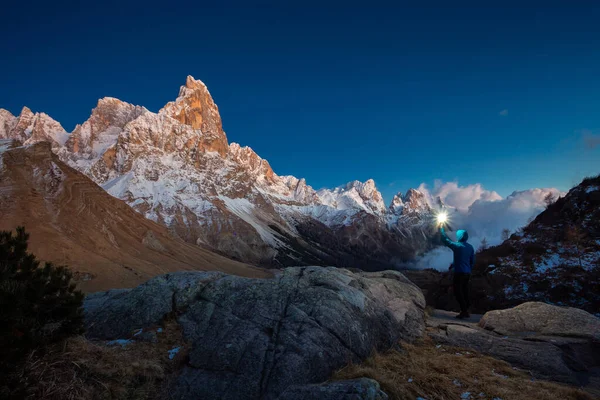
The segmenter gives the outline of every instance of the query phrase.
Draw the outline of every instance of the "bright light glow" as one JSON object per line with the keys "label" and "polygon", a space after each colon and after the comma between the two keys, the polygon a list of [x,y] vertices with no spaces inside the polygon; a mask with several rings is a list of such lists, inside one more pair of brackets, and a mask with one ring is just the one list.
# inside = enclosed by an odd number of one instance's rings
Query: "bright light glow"
{"label": "bright light glow", "polygon": [[437,221],[439,224],[443,224],[443,223],[447,222],[448,218],[448,216],[446,212],[440,212],[437,216]]}

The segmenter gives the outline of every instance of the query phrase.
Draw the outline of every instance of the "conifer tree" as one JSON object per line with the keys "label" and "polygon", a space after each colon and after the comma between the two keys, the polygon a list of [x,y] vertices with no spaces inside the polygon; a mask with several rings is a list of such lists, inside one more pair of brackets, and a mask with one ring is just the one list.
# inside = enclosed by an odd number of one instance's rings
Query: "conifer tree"
{"label": "conifer tree", "polygon": [[82,310],[83,294],[75,288],[70,270],[63,266],[54,266],[50,263],[45,263],[43,267],[33,254],[27,252],[29,235],[23,227],[18,227],[15,234],[10,231],[0,231],[0,361],[0,372],[6,367],[10,368],[32,350],[63,339],[70,335],[83,332],[83,319]]}

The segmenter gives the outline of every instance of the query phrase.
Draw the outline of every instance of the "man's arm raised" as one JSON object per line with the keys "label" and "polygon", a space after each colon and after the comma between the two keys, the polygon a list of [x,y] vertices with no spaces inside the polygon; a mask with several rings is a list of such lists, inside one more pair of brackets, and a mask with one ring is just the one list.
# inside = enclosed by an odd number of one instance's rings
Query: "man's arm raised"
{"label": "man's arm raised", "polygon": [[456,248],[460,245],[458,243],[453,241],[449,238],[445,232],[444,227],[443,225],[440,225],[440,233],[442,238],[442,242],[448,247],[452,249]]}

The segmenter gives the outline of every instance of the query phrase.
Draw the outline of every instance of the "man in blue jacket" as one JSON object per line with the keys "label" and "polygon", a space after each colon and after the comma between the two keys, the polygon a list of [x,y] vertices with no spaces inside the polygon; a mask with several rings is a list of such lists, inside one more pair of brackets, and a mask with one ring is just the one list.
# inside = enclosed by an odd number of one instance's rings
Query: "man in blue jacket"
{"label": "man in blue jacket", "polygon": [[468,238],[468,234],[466,230],[457,230],[457,241],[453,241],[446,235],[443,224],[439,226],[443,243],[453,251],[453,263],[454,275],[453,284],[455,296],[460,306],[461,312],[456,317],[460,319],[471,317],[468,311],[470,306],[469,291],[469,282],[472,270],[475,260],[475,252],[473,246],[467,242]]}

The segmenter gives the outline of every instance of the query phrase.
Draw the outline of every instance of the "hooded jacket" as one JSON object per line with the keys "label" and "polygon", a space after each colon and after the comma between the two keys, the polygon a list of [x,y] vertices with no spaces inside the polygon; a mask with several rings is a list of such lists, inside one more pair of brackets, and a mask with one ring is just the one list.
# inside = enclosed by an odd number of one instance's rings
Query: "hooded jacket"
{"label": "hooded jacket", "polygon": [[475,260],[475,252],[473,246],[467,242],[468,238],[468,232],[465,230],[457,230],[457,237],[458,241],[452,241],[447,235],[443,227],[441,227],[440,231],[443,243],[453,251],[453,264],[455,273],[471,273]]}

